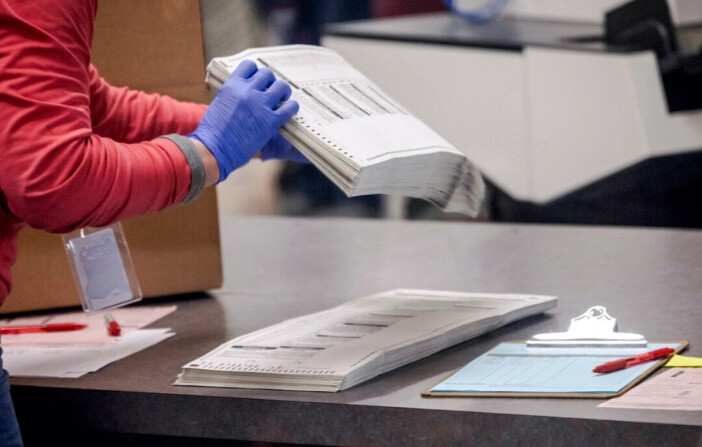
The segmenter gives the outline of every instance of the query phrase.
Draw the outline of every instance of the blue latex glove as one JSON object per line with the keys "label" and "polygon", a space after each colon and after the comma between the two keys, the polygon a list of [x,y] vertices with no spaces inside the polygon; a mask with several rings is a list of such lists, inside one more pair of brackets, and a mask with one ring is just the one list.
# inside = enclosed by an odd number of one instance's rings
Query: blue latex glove
{"label": "blue latex glove", "polygon": [[289,100],[291,93],[290,85],[281,80],[277,80],[272,72],[266,68],[259,69],[253,61],[243,60],[222,87],[203,117],[195,131],[188,136],[198,139],[213,154],[219,165],[221,182],[234,170],[244,165],[273,138],[278,136],[277,130],[298,111],[300,105],[295,101]]}
{"label": "blue latex glove", "polygon": [[268,141],[261,151],[261,159],[265,161],[269,159],[280,159],[303,163],[309,163],[308,159],[285,139],[280,134],[276,134]]}

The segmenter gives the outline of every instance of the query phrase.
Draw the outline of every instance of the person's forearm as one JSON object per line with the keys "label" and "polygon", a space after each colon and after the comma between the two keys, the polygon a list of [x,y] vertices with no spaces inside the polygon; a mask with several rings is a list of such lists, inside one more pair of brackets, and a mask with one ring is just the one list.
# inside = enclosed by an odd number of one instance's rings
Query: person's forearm
{"label": "person's forearm", "polygon": [[[3,97],[0,116],[0,175],[6,208],[17,218],[33,227],[54,232],[64,232],[85,226],[99,226],[173,206],[198,196],[206,177],[204,161],[197,148],[187,140],[199,170],[194,172],[181,146],[156,137],[168,131],[185,134],[195,128],[205,110],[205,105],[191,105],[185,110],[168,106],[174,102],[151,104],[152,99],[130,94],[121,96],[104,84],[87,84],[92,72],[83,62],[90,61],[90,47],[96,0],[79,2],[17,1],[7,2],[13,6],[2,11],[3,31],[0,35],[0,46],[6,53],[23,56],[8,58],[6,70],[0,70],[0,91]],[[109,93],[100,100],[99,88],[105,88],[115,93],[116,101]],[[100,135],[97,129],[104,130],[115,138]],[[153,129],[145,134],[143,127]]]}
{"label": "person's forearm", "polygon": [[111,138],[121,142],[134,143],[153,139],[166,134],[178,134],[185,135],[194,130],[206,111],[207,105],[179,101],[170,97],[153,93],[147,93],[122,87],[113,87],[100,77],[95,69],[91,64],[90,69],[90,102],[93,132],[99,135]]}

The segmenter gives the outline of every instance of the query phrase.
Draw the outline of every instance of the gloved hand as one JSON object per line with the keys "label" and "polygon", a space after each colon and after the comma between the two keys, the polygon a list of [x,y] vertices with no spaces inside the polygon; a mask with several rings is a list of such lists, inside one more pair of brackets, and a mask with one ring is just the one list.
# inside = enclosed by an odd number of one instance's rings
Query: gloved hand
{"label": "gloved hand", "polygon": [[290,85],[281,80],[277,80],[272,72],[266,68],[259,69],[253,61],[243,60],[223,86],[207,110],[195,131],[188,136],[198,139],[214,156],[218,163],[220,171],[219,182],[223,181],[232,171],[246,164],[265,144],[278,135],[277,130],[298,111],[300,105],[295,101],[289,100],[291,93]]}
{"label": "gloved hand", "polygon": [[280,134],[276,133],[264,146],[261,151],[261,159],[265,161],[269,159],[277,159],[286,160],[303,163],[309,163],[308,159],[290,143],[284,138]]}

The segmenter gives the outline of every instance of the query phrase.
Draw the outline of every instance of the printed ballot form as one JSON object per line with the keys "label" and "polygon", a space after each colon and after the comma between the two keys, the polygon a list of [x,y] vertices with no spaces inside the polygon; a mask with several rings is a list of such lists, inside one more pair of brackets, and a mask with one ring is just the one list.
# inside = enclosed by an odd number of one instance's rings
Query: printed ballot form
{"label": "printed ballot form", "polygon": [[186,385],[320,391],[339,391],[468,339],[490,331],[522,318],[543,312],[555,306],[556,298],[549,296],[506,294],[490,294],[398,289],[354,300],[324,311],[292,319],[234,339],[184,366],[175,384]]}
{"label": "printed ballot form", "polygon": [[252,60],[260,67],[266,67],[291,86],[293,99],[300,104],[299,112],[281,128],[280,133],[306,156],[315,166],[348,196],[372,194],[395,194],[424,199],[448,211],[476,215],[484,195],[484,182],[477,167],[459,150],[399,104],[333,50],[312,45],[288,45],[282,46],[250,49],[231,56],[214,58],[208,65],[206,80],[213,88],[220,88],[243,60]]}

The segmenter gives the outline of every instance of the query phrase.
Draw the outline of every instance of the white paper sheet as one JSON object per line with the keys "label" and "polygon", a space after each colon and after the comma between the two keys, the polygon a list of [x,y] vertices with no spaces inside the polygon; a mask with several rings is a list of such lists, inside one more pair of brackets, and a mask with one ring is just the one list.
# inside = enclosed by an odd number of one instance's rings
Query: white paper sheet
{"label": "white paper sheet", "polygon": [[[44,347],[59,346],[64,348],[71,347],[94,346],[113,343],[119,338],[108,335],[104,318],[102,314],[96,314],[88,315],[78,310],[78,312],[54,313],[36,316],[4,319],[0,320],[0,326],[20,326],[70,322],[88,325],[83,329],[75,331],[2,335],[2,345],[3,349],[16,346],[33,347]],[[137,306],[114,309],[110,312],[121,328],[121,337],[125,336],[131,332],[150,324],[176,310],[176,305],[169,306]]]}
{"label": "white paper sheet", "polygon": [[83,329],[72,331],[3,335],[1,342],[4,366],[9,372],[11,377],[48,377],[77,378],[87,373],[96,371],[108,364],[123,358],[162,341],[174,335],[169,328],[147,329],[142,328],[175,311],[177,306],[136,306],[114,309],[110,312],[121,328],[120,336],[110,336],[107,332],[106,324],[102,314],[88,315],[82,312],[64,312],[26,317],[0,319],[0,326],[20,326],[70,322],[88,325]]}
{"label": "white paper sheet", "polygon": [[3,361],[4,367],[9,373],[11,377],[44,377],[77,378],[90,372],[94,372],[111,363],[149,347],[175,335],[167,328],[162,329],[143,329],[134,331],[107,344],[81,347],[25,347],[19,346],[3,347]]}

